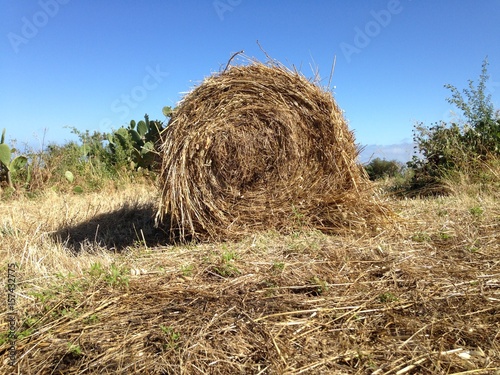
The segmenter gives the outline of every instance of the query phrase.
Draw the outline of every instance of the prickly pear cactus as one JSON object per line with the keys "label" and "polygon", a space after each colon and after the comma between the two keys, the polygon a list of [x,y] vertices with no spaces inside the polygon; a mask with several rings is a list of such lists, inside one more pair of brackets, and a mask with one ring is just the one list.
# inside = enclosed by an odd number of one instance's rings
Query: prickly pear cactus
{"label": "prickly pear cactus", "polygon": [[115,153],[122,152],[126,154],[127,160],[132,168],[136,169],[138,168],[151,169],[155,162],[156,155],[155,146],[160,138],[161,131],[163,130],[163,124],[158,121],[150,121],[147,113],[144,119],[136,123],[133,119],[128,126],[120,128],[108,137],[111,150]]}
{"label": "prickly pear cactus", "polygon": [[1,144],[0,145],[0,163],[2,167],[8,169],[8,167],[10,163],[11,155],[11,151],[9,146],[3,143]]}
{"label": "prickly pear cactus", "polygon": [[13,188],[13,184],[11,176],[11,173],[18,171],[26,166],[28,161],[26,157],[21,155],[16,157],[12,159],[13,150],[5,143],[5,129],[4,129],[1,136],[0,141],[0,180],[6,180],[10,187]]}

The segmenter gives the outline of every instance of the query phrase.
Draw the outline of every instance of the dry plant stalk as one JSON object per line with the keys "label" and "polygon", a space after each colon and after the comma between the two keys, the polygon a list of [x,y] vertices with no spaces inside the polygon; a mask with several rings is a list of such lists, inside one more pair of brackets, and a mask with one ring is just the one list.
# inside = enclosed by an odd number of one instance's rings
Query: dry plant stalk
{"label": "dry plant stalk", "polygon": [[385,210],[373,200],[366,177],[357,163],[358,151],[354,137],[332,95],[300,74],[277,63],[265,64],[253,61],[248,66],[233,66],[221,73],[209,77],[183,99],[167,127],[161,149],[162,171],[160,179],[161,200],[156,220],[170,225],[172,236],[180,239],[221,240],[235,239],[259,230],[272,228],[284,232],[301,225],[329,232],[348,227],[364,227],[377,221]]}

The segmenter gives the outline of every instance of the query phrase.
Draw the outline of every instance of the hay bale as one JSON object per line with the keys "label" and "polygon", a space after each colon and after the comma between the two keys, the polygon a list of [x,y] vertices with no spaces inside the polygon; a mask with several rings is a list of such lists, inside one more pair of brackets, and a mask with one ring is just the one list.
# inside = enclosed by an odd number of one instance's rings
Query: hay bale
{"label": "hay bale", "polygon": [[161,149],[162,169],[159,181],[162,193],[156,222],[169,224],[172,236],[178,239],[221,240],[235,239],[254,231],[272,229],[287,231],[306,226],[325,231],[334,231],[340,228],[366,226],[368,217],[376,217],[382,211],[366,192],[368,180],[357,162],[358,151],[354,137],[332,95],[307,79],[302,75],[279,64],[252,63],[244,66],[233,66],[221,73],[208,77],[182,100],[166,129]]}

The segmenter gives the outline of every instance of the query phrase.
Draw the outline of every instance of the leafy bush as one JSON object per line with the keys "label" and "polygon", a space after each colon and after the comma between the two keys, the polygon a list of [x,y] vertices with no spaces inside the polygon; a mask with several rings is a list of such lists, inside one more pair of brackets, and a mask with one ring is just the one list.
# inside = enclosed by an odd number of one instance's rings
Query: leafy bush
{"label": "leafy bush", "polygon": [[436,180],[443,176],[446,171],[457,169],[463,170],[465,166],[469,164],[468,159],[469,153],[463,142],[461,130],[457,124],[449,124],[442,122],[433,124],[431,127],[427,127],[420,123],[415,125],[413,138],[417,152],[408,165],[415,170],[415,178],[419,180]]}
{"label": "leafy bush", "polygon": [[457,122],[447,123],[441,121],[428,127],[421,123],[416,124],[413,130],[416,153],[407,165],[415,171],[411,185],[417,189],[431,183],[438,183],[456,173],[472,175],[479,173],[488,161],[500,157],[500,113],[494,110],[490,95],[486,94],[486,84],[489,77],[487,70],[488,63],[486,58],[483,63],[478,85],[474,87],[474,82],[470,80],[468,89],[463,89],[463,95],[452,85],[445,85],[452,93],[452,97],[446,100],[457,107],[463,112],[464,119]]}
{"label": "leafy bush", "polygon": [[398,161],[394,160],[389,161],[384,159],[376,158],[364,167],[369,176],[371,181],[375,180],[390,177],[395,177],[401,174],[402,168],[403,166]]}
{"label": "leafy bush", "polygon": [[75,181],[84,186],[86,190],[97,190],[103,186],[103,181],[107,176],[104,168],[95,166],[94,161],[85,154],[83,146],[75,142],[70,142],[64,145],[50,144],[41,156],[42,160],[42,165],[39,172],[42,176],[42,182],[41,187],[48,185],[55,187],[59,190],[64,190],[71,187],[72,180],[68,185],[68,171],[74,176]]}

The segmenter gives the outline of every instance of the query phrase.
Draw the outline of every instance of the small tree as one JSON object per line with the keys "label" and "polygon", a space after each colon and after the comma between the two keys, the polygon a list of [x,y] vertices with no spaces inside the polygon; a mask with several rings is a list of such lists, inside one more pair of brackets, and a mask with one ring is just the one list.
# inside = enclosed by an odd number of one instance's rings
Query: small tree
{"label": "small tree", "polygon": [[469,173],[479,170],[479,165],[490,158],[500,156],[500,119],[499,112],[495,112],[491,97],[487,92],[487,83],[489,76],[487,72],[488,62],[486,57],[482,65],[482,69],[477,86],[469,79],[467,88],[460,92],[455,86],[448,84],[443,87],[450,89],[452,96],[446,100],[462,111],[464,118],[457,122],[450,123],[440,122],[428,127],[421,123],[417,123],[414,128],[414,140],[416,152],[412,160],[407,165],[415,171],[414,178],[414,187],[430,182],[437,182],[451,172],[462,172]]}
{"label": "small tree", "polygon": [[487,94],[487,82],[490,77],[487,70],[489,64],[486,57],[483,62],[479,82],[475,88],[473,80],[468,81],[468,88],[463,89],[463,96],[455,86],[448,84],[444,86],[452,92],[451,98],[447,98],[448,103],[452,104],[461,110],[465,119],[465,123],[462,128],[462,141],[475,155],[486,156],[493,154],[500,155],[500,117],[498,111],[495,113],[494,106],[491,99],[491,94]]}
{"label": "small tree", "polygon": [[[451,98],[446,98],[447,102],[454,105],[461,110],[468,124],[472,126],[481,122],[494,118],[494,107],[491,100],[491,95],[486,93],[487,89],[487,82],[490,77],[487,70],[489,64],[487,58],[483,59],[482,68],[477,87],[474,86],[474,82],[472,80],[468,80],[468,84],[469,88],[463,89],[463,96],[456,87],[450,84],[445,84],[444,87],[450,90],[452,94]],[[463,99],[465,95],[467,100]]]}

